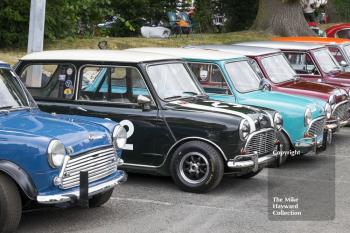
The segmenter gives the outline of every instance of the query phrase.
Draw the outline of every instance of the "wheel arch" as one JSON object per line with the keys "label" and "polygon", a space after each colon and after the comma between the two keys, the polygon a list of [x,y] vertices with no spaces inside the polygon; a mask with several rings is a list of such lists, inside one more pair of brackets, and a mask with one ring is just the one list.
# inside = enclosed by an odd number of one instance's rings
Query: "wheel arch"
{"label": "wheel arch", "polygon": [[174,143],[168,151],[167,156],[166,155],[167,161],[166,160],[167,164],[170,160],[172,153],[174,153],[176,149],[182,145],[187,142],[194,141],[201,141],[207,143],[215,148],[219,153],[224,161],[227,161],[227,158],[224,152],[223,151],[217,144],[210,140],[204,138],[198,137],[187,137],[182,139],[181,139]]}
{"label": "wheel arch", "polygon": [[0,172],[6,175],[11,178],[26,196],[27,197],[31,200],[35,200],[37,195],[37,190],[31,178],[24,170],[14,163],[4,160],[0,160]]}
{"label": "wheel arch", "polygon": [[286,132],[284,128],[281,128],[283,129],[279,132],[286,136],[289,142],[291,150],[292,149],[294,149],[294,146],[291,140],[291,139],[290,135]]}

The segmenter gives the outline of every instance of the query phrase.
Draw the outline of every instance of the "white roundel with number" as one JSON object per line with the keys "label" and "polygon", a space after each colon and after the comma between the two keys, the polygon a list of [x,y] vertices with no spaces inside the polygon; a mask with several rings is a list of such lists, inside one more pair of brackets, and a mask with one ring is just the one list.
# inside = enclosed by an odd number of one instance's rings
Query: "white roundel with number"
{"label": "white roundel with number", "polygon": [[[126,129],[127,133],[127,139],[131,137],[133,135],[134,131],[134,126],[132,122],[128,120],[122,120],[119,124],[123,126]],[[126,145],[122,148],[125,150],[133,150],[133,144],[124,144]]]}

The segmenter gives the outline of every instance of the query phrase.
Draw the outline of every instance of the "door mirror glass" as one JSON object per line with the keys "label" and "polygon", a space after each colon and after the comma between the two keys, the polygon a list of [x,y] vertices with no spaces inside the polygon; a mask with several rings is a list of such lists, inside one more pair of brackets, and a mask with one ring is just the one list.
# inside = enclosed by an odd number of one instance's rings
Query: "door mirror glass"
{"label": "door mirror glass", "polygon": [[145,110],[149,110],[150,108],[151,100],[147,97],[142,95],[138,95],[137,99],[137,103]]}
{"label": "door mirror glass", "polygon": [[343,68],[344,67],[348,66],[347,62],[343,60],[340,62],[340,64]]}

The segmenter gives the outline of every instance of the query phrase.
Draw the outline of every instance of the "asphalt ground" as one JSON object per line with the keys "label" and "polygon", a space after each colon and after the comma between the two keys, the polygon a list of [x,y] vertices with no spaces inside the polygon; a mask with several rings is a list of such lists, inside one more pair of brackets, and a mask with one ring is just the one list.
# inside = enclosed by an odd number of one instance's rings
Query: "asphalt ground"
{"label": "asphalt ground", "polygon": [[[278,169],[265,169],[256,177],[246,180],[230,177],[225,177],[217,188],[208,194],[195,194],[182,192],[175,185],[169,177],[158,177],[145,175],[129,174],[129,178],[126,183],[116,188],[110,201],[102,207],[95,209],[70,208],[66,209],[46,209],[24,213],[18,231],[27,233],[52,232],[128,232],[132,233],[145,232],[155,233],[160,232],[212,232],[317,232],[350,232],[350,180],[349,176],[350,158],[350,127],[344,129],[333,137],[334,146],[315,156],[298,156],[291,159],[282,167]],[[283,213],[300,213],[300,215],[277,215],[272,212],[282,213],[279,206],[273,204],[289,204],[288,209],[284,209]]]}

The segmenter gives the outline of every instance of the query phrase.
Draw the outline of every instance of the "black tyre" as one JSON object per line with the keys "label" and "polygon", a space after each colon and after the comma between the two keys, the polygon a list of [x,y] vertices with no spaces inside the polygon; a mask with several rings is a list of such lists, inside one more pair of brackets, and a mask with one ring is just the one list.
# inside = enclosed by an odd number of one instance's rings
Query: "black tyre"
{"label": "black tyre", "polygon": [[98,194],[92,197],[89,201],[89,208],[96,208],[101,206],[107,202],[108,202],[112,194],[114,189],[112,189],[102,193]]}
{"label": "black tyre", "polygon": [[258,169],[258,170],[254,172],[250,172],[246,174],[238,176],[239,178],[248,179],[253,177],[260,173],[263,169],[264,168],[262,168]]}
{"label": "black tyre", "polygon": [[16,185],[9,177],[5,175],[0,173],[0,232],[5,233],[13,232],[16,230],[21,218],[22,210],[22,204],[20,194]]}
{"label": "black tyre", "polygon": [[[291,145],[289,140],[287,136],[282,132],[277,132],[277,134],[276,136],[280,143],[279,153],[280,152],[287,152],[291,149]],[[268,166],[270,168],[275,168],[280,166],[285,163],[289,156],[290,155],[282,154],[283,155],[280,160],[276,160],[276,163]]]}
{"label": "black tyre", "polygon": [[202,193],[207,192],[216,187],[222,179],[224,172],[224,165],[222,157],[214,147],[202,141],[191,141],[183,144],[174,152],[170,162],[170,169],[171,175],[175,183],[183,190],[189,192]]}

